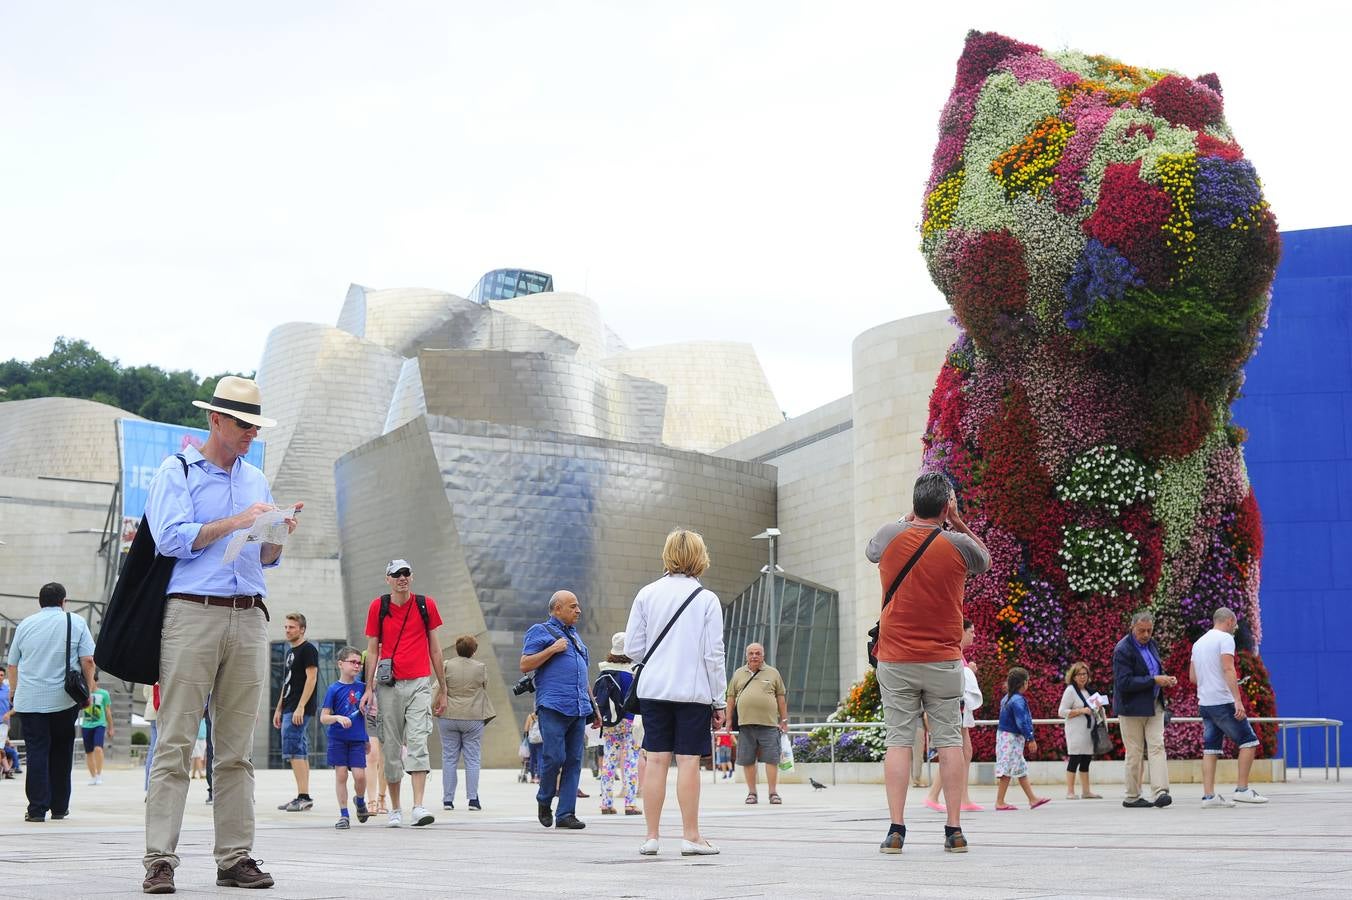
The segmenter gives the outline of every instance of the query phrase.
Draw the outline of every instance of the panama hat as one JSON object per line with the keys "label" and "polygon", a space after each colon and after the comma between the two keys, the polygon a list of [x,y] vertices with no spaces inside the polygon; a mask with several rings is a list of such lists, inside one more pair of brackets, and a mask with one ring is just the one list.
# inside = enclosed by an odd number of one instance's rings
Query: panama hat
{"label": "panama hat", "polygon": [[277,425],[276,421],[261,415],[260,391],[255,381],[235,376],[224,376],[217,382],[212,400],[208,402],[197,400],[191,401],[195,407],[228,415],[250,423],[259,427],[271,427]]}

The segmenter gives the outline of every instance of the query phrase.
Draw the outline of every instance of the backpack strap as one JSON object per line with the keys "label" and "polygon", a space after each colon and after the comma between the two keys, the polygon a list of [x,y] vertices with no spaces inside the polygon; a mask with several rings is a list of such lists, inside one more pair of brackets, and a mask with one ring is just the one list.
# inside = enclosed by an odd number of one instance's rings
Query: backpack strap
{"label": "backpack strap", "polygon": [[899,586],[929,546],[938,536],[943,528],[935,528],[923,542],[914,554],[894,579],[889,588],[882,604],[882,610],[885,610]]}
{"label": "backpack strap", "polygon": [[425,595],[414,594],[413,598],[418,608],[424,623],[425,631],[430,632],[431,628],[430,623],[430,618]]}

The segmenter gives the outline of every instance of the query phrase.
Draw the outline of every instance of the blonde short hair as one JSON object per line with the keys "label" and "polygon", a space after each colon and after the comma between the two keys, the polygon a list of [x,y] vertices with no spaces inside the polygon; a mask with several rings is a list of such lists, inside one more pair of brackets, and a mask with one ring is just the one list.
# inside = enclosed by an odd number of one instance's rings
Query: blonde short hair
{"label": "blonde short hair", "polygon": [[1088,676],[1089,668],[1086,662],[1082,661],[1077,661],[1069,667],[1065,675],[1065,684],[1069,685],[1073,684],[1075,676],[1080,670],[1084,670]]}
{"label": "blonde short hair", "polygon": [[670,531],[666,539],[662,553],[662,561],[667,572],[671,574],[683,574],[698,578],[710,567],[710,559],[702,536],[698,533],[680,528]]}

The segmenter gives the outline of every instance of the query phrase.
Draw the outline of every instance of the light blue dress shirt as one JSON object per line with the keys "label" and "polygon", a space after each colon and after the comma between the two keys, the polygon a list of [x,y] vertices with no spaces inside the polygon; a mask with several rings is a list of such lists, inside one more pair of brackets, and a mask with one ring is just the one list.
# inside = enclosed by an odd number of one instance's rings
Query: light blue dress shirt
{"label": "light blue dress shirt", "polygon": [[38,612],[24,619],[17,628],[9,650],[8,665],[19,667],[19,677],[14,702],[15,711],[21,713],[53,713],[73,708],[77,704],[64,690],[67,669],[74,669],[84,674],[79,662],[80,658],[94,655],[95,644],[84,618],[70,614],[71,635],[70,656],[65,659],[66,611],[60,607],[44,607]]}
{"label": "light blue dress shirt", "polygon": [[242,512],[256,502],[274,503],[266,478],[258,468],[239,457],[228,472],[207,460],[191,445],[182,452],[188,467],[186,482],[182,466],[176,456],[167,457],[154,476],[148,491],[146,518],[160,555],[178,558],[166,592],[224,596],[256,594],[267,596],[260,555],[262,543],[248,543],[231,563],[223,562],[229,534],[198,551],[191,548],[203,525]]}

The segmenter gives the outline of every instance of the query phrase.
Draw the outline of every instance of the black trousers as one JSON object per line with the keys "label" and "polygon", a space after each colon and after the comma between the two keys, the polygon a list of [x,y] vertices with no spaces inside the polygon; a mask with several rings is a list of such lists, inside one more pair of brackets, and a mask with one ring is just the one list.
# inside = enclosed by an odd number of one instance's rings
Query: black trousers
{"label": "black trousers", "polygon": [[78,708],[74,706],[66,710],[49,713],[17,713],[21,721],[27,757],[25,789],[28,801],[28,814],[32,817],[44,817],[49,810],[56,815],[66,815],[70,805],[74,744]]}

